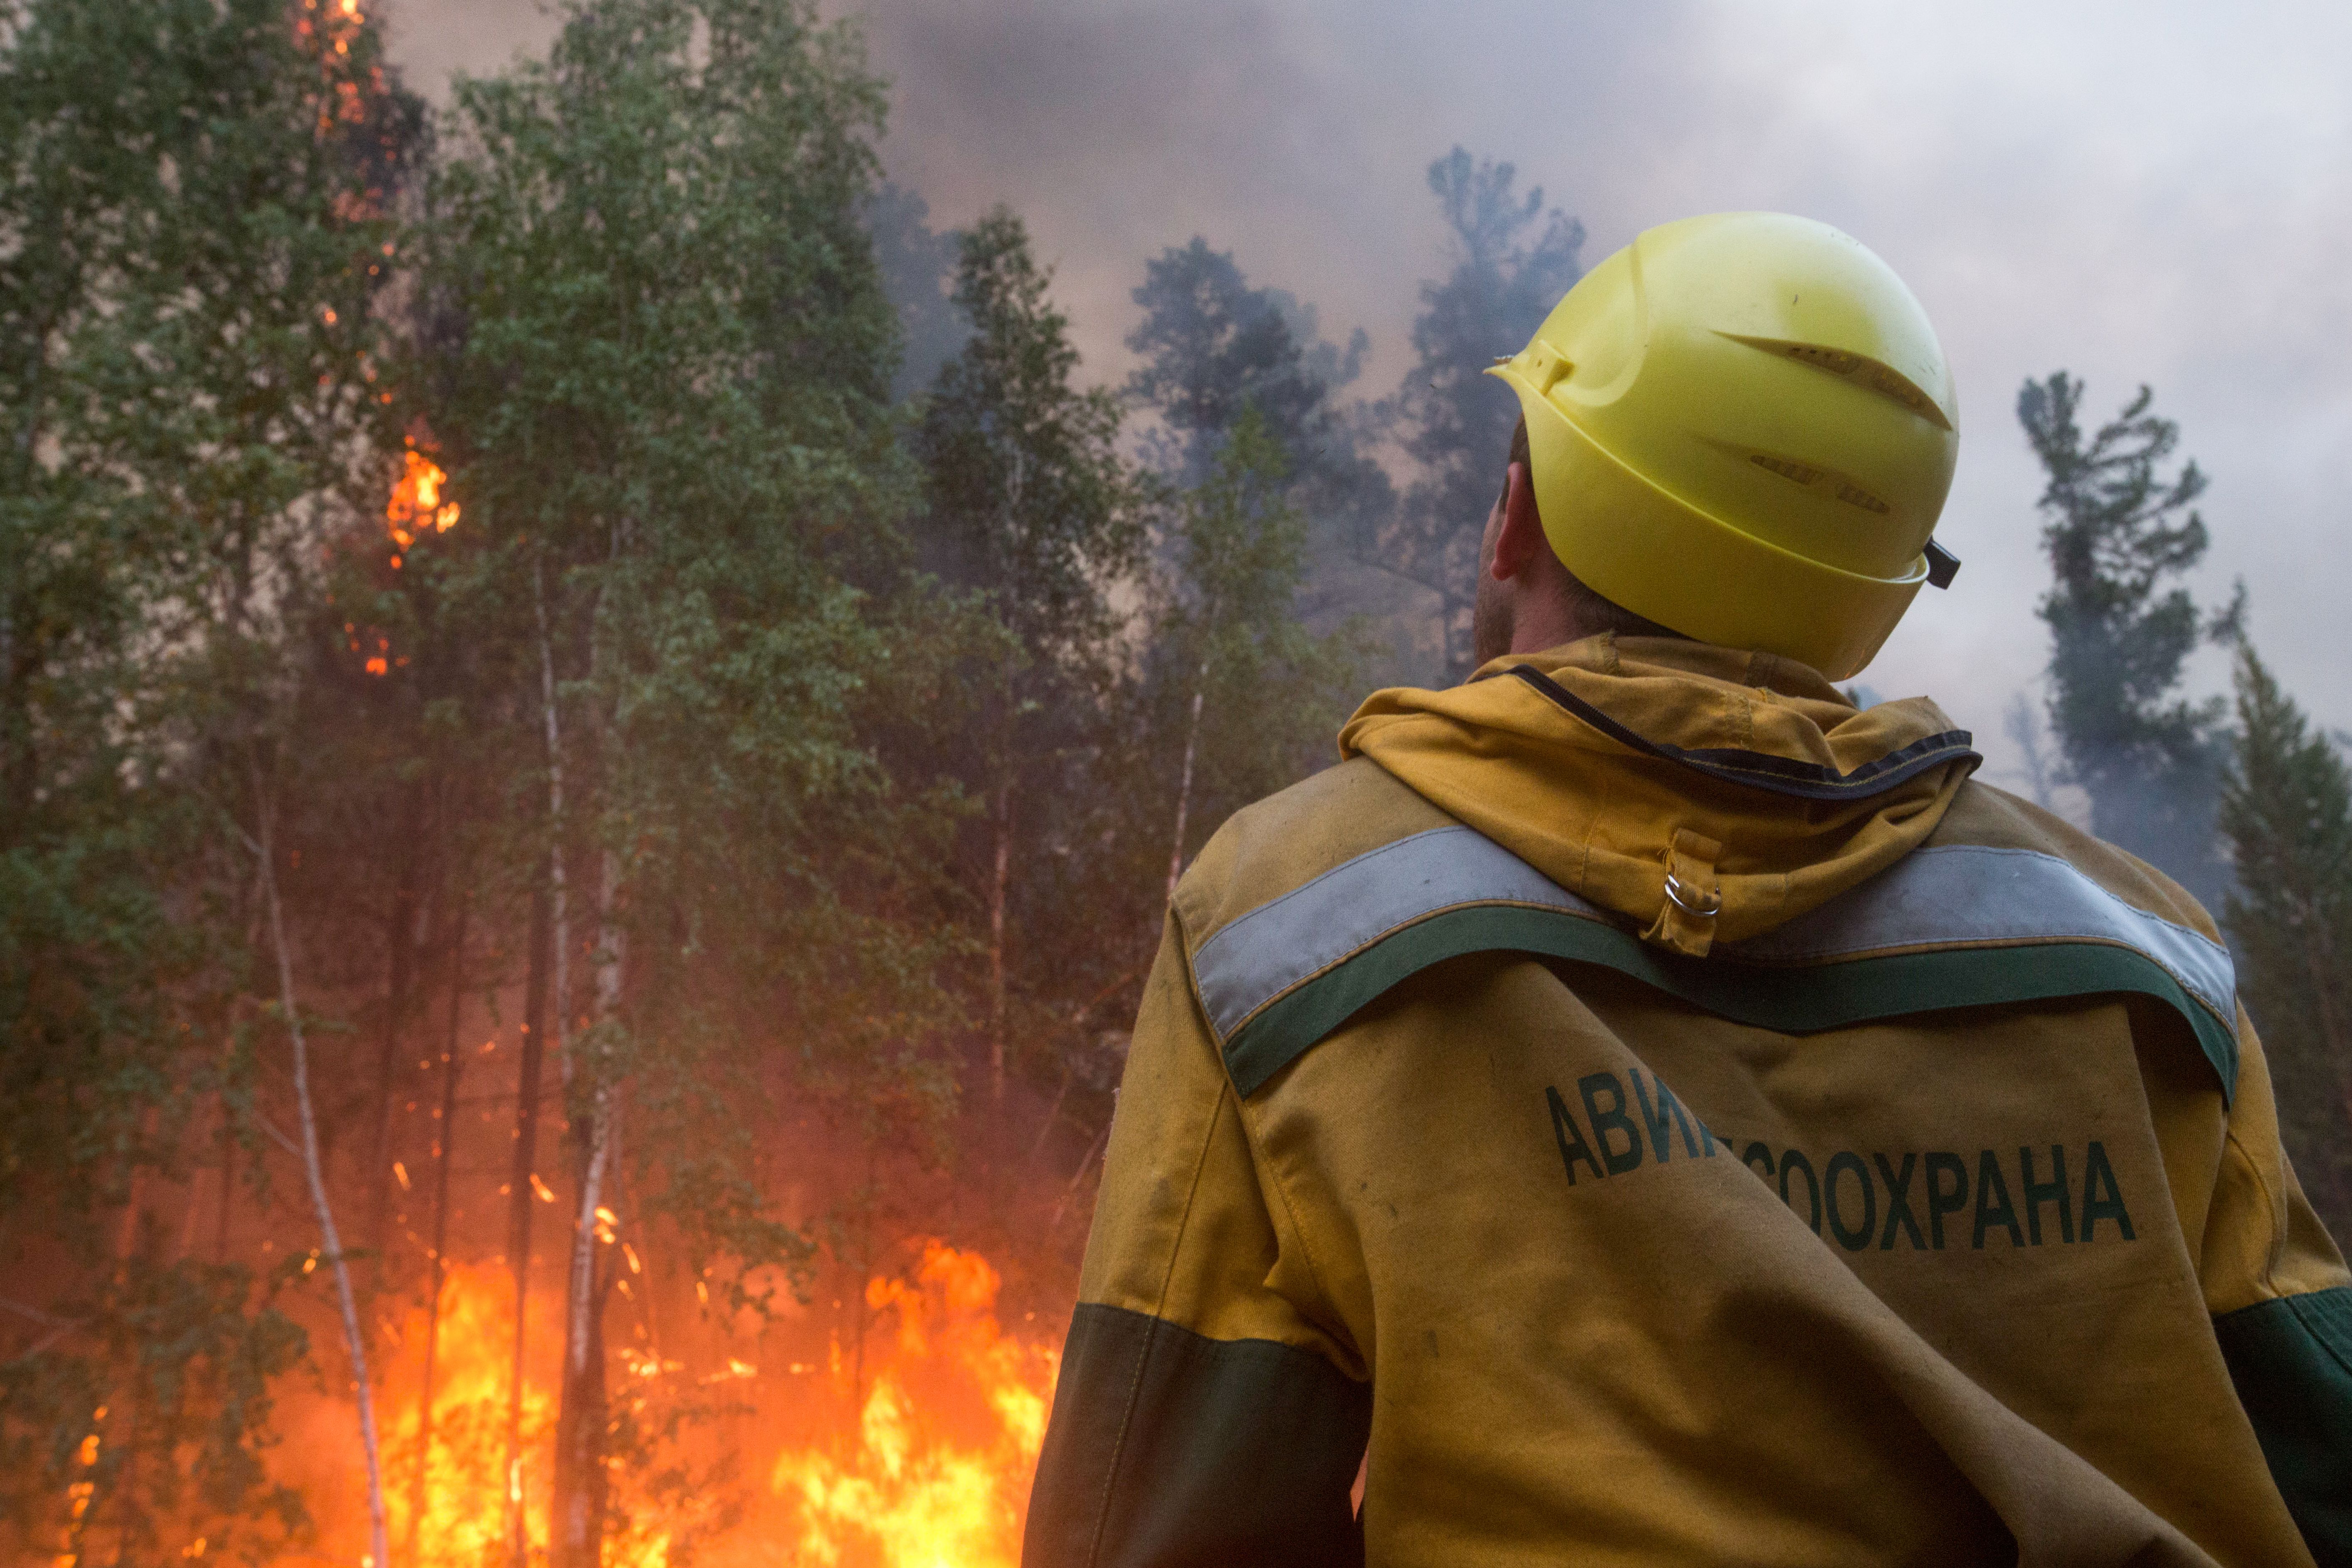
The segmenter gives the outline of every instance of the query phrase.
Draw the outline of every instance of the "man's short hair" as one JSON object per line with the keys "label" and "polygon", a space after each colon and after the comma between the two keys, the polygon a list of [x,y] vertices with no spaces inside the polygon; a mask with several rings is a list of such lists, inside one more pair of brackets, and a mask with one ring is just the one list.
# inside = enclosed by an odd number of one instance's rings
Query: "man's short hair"
{"label": "man's short hair", "polygon": [[[1567,599],[1577,624],[1593,632],[1609,631],[1620,636],[1682,637],[1681,634],[1627,610],[1591,589],[1562,563],[1562,572],[1567,581]],[[1531,448],[1528,424],[1523,413],[1514,427],[1507,462],[1527,467],[1532,483]],[[1538,521],[1542,515],[1538,502]]]}

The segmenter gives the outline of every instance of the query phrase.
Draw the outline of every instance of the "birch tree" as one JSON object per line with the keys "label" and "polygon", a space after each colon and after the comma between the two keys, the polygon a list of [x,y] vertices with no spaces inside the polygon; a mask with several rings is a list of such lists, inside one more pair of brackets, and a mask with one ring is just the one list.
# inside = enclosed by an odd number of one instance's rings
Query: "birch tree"
{"label": "birch tree", "polygon": [[552,1016],[572,1153],[563,1383],[556,1442],[553,1561],[593,1564],[610,1531],[604,1316],[616,1242],[659,1236],[731,1303],[757,1306],[773,1279],[801,1277],[814,1244],[762,1195],[757,1140],[775,1057],[905,1067],[949,1016],[933,972],[953,940],[930,921],[941,820],[898,794],[864,737],[873,705],[895,700],[905,650],[894,596],[913,591],[891,541],[914,489],[888,413],[895,325],[857,217],[874,187],[882,96],[850,32],[792,0],[724,5],[605,0],[570,7],[550,59],[457,86],[426,310],[451,326],[437,409],[454,493],[498,548],[533,653],[522,703],[540,723],[545,831],[534,859],[551,928]]}
{"label": "birch tree", "polygon": [[962,237],[954,301],[972,325],[972,336],[940,371],[916,441],[929,483],[924,542],[949,575],[977,589],[1009,636],[1004,653],[982,689],[983,711],[973,716],[973,778],[985,819],[979,879],[987,944],[983,1009],[991,1094],[1002,1100],[1014,1022],[1018,897],[1040,838],[1024,796],[1093,722],[1120,628],[1110,594],[1141,560],[1143,505],[1136,479],[1115,447],[1122,417],[1114,394],[1076,384],[1077,353],[1021,219],[1000,206]]}
{"label": "birch tree", "polygon": [[[16,1302],[0,1383],[0,1494],[26,1553],[110,1552],[119,1561],[267,1549],[302,1522],[299,1502],[270,1484],[259,1450],[276,1378],[305,1350],[291,1314],[226,1252],[232,1152],[250,1170],[291,1157],[312,1226],[302,1275],[331,1286],[337,1345],[320,1358],[368,1384],[348,1268],[315,1131],[298,946],[280,896],[300,634],[318,602],[320,549],[383,469],[375,390],[389,205],[417,122],[357,11],[289,10],[273,0],[142,0],[122,7],[16,3],[0,8],[0,395],[6,422],[0,514],[0,1002],[7,1108],[0,1128],[0,1221],[47,1300]],[[196,1253],[198,1194],[209,1185],[222,1219],[210,1261]],[[363,1422],[353,1447],[371,1474],[377,1457]]]}
{"label": "birch tree", "polygon": [[1307,523],[1290,500],[1286,456],[1255,407],[1245,404],[1205,481],[1182,496],[1175,512],[1178,530],[1150,644],[1154,679],[1147,687],[1162,777],[1174,787],[1165,892],[1170,898],[1187,858],[1230,811],[1276,790],[1329,759],[1332,737],[1351,706],[1366,638],[1358,626],[1318,636],[1300,621],[1295,602],[1306,573]]}

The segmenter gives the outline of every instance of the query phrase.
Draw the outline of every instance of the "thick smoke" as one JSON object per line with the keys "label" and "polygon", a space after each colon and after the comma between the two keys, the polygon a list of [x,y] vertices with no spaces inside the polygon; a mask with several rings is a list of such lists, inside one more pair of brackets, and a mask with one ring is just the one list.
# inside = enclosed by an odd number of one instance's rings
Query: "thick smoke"
{"label": "thick smoke", "polygon": [[[1995,5],[1933,16],[1829,0],[1785,12],[1702,2],[1629,8],[1509,0],[1465,10],[1325,0],[1220,0],[1177,9],[1123,0],[874,0],[854,8],[894,89],[887,164],[943,230],[1007,200],[1031,221],[1096,381],[1118,385],[1132,368],[1133,290],[1145,259],[1201,235],[1251,279],[1315,307],[1326,338],[1370,334],[1361,387],[1392,390],[1407,370],[1419,283],[1444,275],[1445,232],[1422,174],[1453,144],[1509,162],[1589,229],[1588,263],[1653,223],[1699,211],[1775,206],[1835,221],[1894,261],[1937,321],[1962,388],[1962,465],[1942,533],[1969,563],[1953,593],[1925,598],[1867,678],[1886,693],[1931,692],[2012,767],[2000,710],[2042,674],[2049,642],[2032,610],[2047,574],[2035,542],[2038,475],[2008,407],[2021,380],[2064,363],[2105,387],[2156,383],[2217,482],[2207,510],[2216,543],[2197,586],[2210,598],[2242,574],[2252,590],[2253,635],[2323,724],[2352,724],[2352,689],[2333,624],[2347,576],[2328,541],[2352,464],[2352,365],[2320,347],[2352,331],[2352,277],[2332,261],[2352,240],[2352,121],[2326,66],[2352,44],[2352,14],[2297,6],[2289,51],[2273,26],[2228,26],[2184,0],[2132,11]],[[451,68],[488,71],[551,30],[532,0],[386,0],[410,79],[436,97]],[[2222,660],[2205,656],[2189,671],[2197,695],[2223,689]],[[2127,34],[2134,68],[2108,68]]]}

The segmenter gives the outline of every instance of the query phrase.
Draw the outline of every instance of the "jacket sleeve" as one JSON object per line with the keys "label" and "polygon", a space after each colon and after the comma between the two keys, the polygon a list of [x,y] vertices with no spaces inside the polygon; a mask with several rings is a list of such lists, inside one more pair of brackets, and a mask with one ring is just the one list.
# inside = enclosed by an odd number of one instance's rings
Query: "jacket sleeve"
{"label": "jacket sleeve", "polygon": [[1194,999],[1179,926],[1172,915],[1141,1006],[1118,1099],[1080,1287],[1031,1500],[1023,1556],[1024,1568],[1157,1568],[1360,1563],[1362,1548],[1349,1497],[1370,1429],[1370,1394],[1354,1351],[1265,1285],[1278,1247],[1229,1079]]}
{"label": "jacket sleeve", "polygon": [[2204,1236],[2200,1266],[2215,1331],[2241,1400],[2286,1504],[2321,1567],[2352,1564],[2352,1275],[2308,1203],[2280,1141],[2273,1093],[2261,1044],[2242,1011],[2240,1075]]}

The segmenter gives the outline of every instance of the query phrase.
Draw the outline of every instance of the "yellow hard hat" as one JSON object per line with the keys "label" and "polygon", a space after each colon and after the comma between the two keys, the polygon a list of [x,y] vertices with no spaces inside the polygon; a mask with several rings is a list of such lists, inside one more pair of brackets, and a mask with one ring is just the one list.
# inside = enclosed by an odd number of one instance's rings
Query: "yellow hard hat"
{"label": "yellow hard hat", "polygon": [[1535,495],[1551,548],[1581,581],[1623,608],[1701,641],[1779,653],[1844,679],[1872,659],[1925,581],[1947,584],[1958,562],[1932,541],[1958,457],[1957,405],[1950,371],[1923,308],[1887,265],[1850,236],[1820,222],[1777,213],[1698,216],[1650,229],[1596,268],[1560,300],[1525,350],[1491,370],[1517,390],[1528,422]]}

